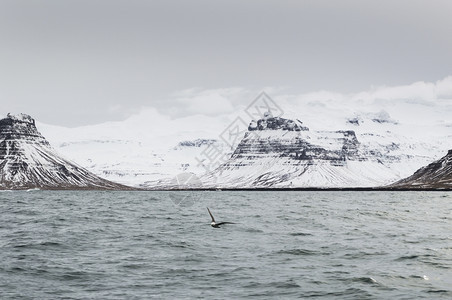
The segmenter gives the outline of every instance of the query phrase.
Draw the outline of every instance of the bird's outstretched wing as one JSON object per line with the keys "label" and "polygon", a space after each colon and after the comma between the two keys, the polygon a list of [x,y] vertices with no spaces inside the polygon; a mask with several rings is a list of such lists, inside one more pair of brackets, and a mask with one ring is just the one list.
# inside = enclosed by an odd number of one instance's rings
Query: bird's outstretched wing
{"label": "bird's outstretched wing", "polygon": [[220,222],[218,223],[217,224],[217,225],[228,224],[237,224],[233,222]]}
{"label": "bird's outstretched wing", "polygon": [[207,208],[207,209],[209,213],[210,217],[211,215],[212,222],[216,223],[215,222],[215,220],[213,216],[208,207]]}

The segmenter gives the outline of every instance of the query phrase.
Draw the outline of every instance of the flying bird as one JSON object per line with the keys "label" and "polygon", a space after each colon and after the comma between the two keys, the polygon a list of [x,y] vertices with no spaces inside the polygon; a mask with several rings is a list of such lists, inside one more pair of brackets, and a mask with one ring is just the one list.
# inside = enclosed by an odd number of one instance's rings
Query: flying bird
{"label": "flying bird", "polygon": [[210,225],[215,228],[220,228],[220,225],[229,224],[236,224],[232,222],[221,222],[217,223],[214,218],[208,207],[207,208],[207,209],[212,220],[211,224]]}

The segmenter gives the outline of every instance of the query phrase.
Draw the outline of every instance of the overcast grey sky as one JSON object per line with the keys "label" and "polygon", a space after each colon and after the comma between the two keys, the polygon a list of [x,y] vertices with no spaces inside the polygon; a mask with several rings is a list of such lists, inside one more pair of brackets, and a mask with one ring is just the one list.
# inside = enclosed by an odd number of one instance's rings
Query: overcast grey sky
{"label": "overcast grey sky", "polygon": [[0,0],[0,112],[26,112],[43,122],[68,126],[74,126],[121,119],[145,106],[151,106],[164,110],[177,104],[171,95],[178,91],[194,88],[202,89],[240,88],[257,91],[267,87],[284,87],[288,93],[303,93],[321,90],[337,91],[343,93],[359,92],[372,86],[409,84],[416,81],[436,81],[452,74],[452,0],[382,0],[374,1],[352,0],[320,1],[210,0],[179,1],[111,0],[36,0],[32,1]]}

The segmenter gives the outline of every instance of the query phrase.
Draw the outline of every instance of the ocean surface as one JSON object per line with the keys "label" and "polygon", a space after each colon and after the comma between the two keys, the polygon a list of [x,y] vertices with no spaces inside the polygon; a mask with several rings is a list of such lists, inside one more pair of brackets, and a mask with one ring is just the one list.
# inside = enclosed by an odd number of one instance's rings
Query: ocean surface
{"label": "ocean surface", "polygon": [[[452,192],[253,192],[233,191],[187,192],[156,192],[24,191],[20,192],[0,192],[0,299],[288,299],[297,298],[338,299],[452,299]],[[238,223],[212,229],[206,207],[210,208],[217,221],[229,221]]]}

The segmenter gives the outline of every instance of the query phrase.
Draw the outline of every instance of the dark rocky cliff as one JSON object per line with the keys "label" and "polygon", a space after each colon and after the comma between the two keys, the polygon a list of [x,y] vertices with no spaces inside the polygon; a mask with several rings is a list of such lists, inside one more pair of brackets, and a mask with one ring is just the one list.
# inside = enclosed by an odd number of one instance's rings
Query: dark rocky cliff
{"label": "dark rocky cliff", "polygon": [[127,187],[105,180],[95,175],[83,168],[63,158],[56,153],[45,138],[40,134],[35,125],[34,119],[27,115],[22,114],[15,116],[8,114],[8,117],[0,120],[0,189],[29,189],[33,188],[48,189],[129,189]]}
{"label": "dark rocky cliff", "polygon": [[436,161],[418,170],[411,176],[395,183],[389,186],[395,188],[408,188],[431,189],[452,189],[452,150],[449,150],[447,155]]}
{"label": "dark rocky cliff", "polygon": [[252,122],[249,126],[248,131],[237,147],[231,158],[241,159],[247,156],[249,160],[254,156],[259,156],[265,154],[269,154],[275,156],[292,158],[295,161],[302,161],[323,160],[331,162],[333,164],[340,164],[341,161],[348,160],[357,160],[362,159],[358,154],[359,144],[354,131],[343,131],[325,132],[325,139],[331,138],[331,143],[335,144],[335,149],[327,149],[309,142],[307,137],[299,134],[289,135],[283,133],[272,136],[258,134],[261,132],[278,130],[287,131],[309,131],[308,127],[303,126],[300,120],[295,121],[287,119],[271,117]]}

